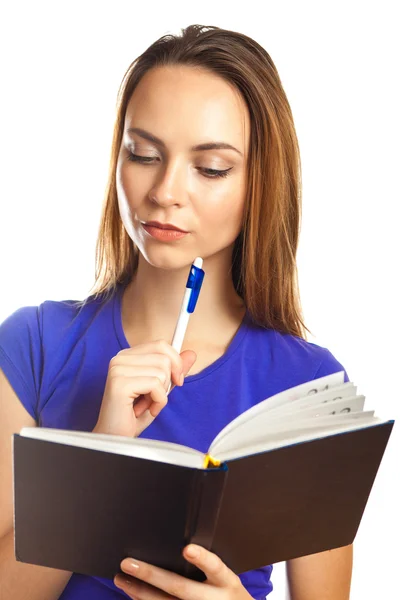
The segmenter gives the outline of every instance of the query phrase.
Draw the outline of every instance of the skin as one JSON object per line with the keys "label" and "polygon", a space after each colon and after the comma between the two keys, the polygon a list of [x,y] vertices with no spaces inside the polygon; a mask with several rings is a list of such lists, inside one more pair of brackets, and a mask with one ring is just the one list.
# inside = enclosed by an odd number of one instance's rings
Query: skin
{"label": "skin", "polygon": [[[235,291],[230,273],[233,245],[241,229],[246,191],[246,165],[250,133],[249,111],[239,93],[225,81],[203,70],[175,66],[155,69],[146,74],[134,92],[128,105],[117,167],[117,188],[120,213],[126,230],[140,251],[138,272],[126,289],[122,301],[122,323],[128,342],[132,345],[159,339],[172,340],[190,266],[196,256],[203,257],[206,275],[195,311],[191,316],[182,349],[196,352],[197,360],[191,374],[199,371],[223,354],[240,325],[245,313],[244,303]],[[185,238],[169,243],[156,240],[145,233],[139,223],[151,220],[171,223],[189,232]],[[193,145],[220,140],[234,146],[239,152],[228,149],[190,151]],[[133,127],[144,129],[164,141],[165,148],[126,131]],[[141,164],[129,161],[129,152],[142,156],[155,158],[151,164]],[[230,170],[227,177],[208,177],[205,169]]]}
{"label": "skin", "polygon": [[[124,559],[120,565],[124,575],[117,575],[114,580],[115,585],[123,590],[127,595],[135,600],[248,600],[252,597],[242,585],[239,577],[226,566],[218,556],[197,545],[191,544],[184,549],[183,556],[206,574],[207,578],[203,583],[193,581],[165,570],[131,558]],[[287,600],[349,600],[352,563],[353,545],[287,561],[288,577]],[[191,547],[199,553],[194,557],[189,554]]]}
{"label": "skin", "polygon": [[[140,251],[138,271],[126,288],[122,300],[122,325],[130,346],[157,340],[172,340],[190,266],[196,256],[202,257],[206,274],[195,312],[191,315],[181,354],[184,363],[190,364],[198,357],[190,373],[197,373],[224,353],[240,325],[245,313],[244,303],[235,291],[230,272],[234,242],[241,229],[245,205],[246,171],[250,134],[250,119],[247,107],[239,93],[224,80],[205,70],[184,66],[154,68],[141,79],[128,104],[116,173],[119,210],[125,229]],[[195,582],[151,565],[136,561],[139,567],[130,567],[131,558],[121,562],[121,569],[129,576],[128,583],[122,583],[119,575],[114,582],[132,598],[158,600],[177,598],[184,600],[249,600],[250,596],[236,575],[214,554],[197,546],[199,557],[190,559],[185,548],[184,556],[205,572],[208,579],[203,583]],[[351,574],[352,546],[288,561],[288,581],[291,600],[348,600]],[[169,243],[153,239],[144,232],[140,223],[151,220],[171,223],[189,232],[183,239]],[[194,145],[216,141],[229,143],[237,149],[190,150]],[[128,128],[141,128],[161,139],[166,146],[142,138],[138,133],[129,133]],[[226,178],[208,177],[205,169],[230,170]],[[130,153],[155,159],[149,164],[142,164],[128,160]]]}

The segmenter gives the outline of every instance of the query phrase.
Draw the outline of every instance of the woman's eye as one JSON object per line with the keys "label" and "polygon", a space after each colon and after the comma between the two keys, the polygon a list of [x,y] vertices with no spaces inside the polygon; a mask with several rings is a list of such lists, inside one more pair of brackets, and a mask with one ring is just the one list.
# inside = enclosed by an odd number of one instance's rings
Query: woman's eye
{"label": "woman's eye", "polygon": [[128,156],[128,160],[135,162],[139,162],[143,163],[148,162],[153,160],[153,158],[151,157],[144,157],[131,153],[129,153]]}
{"label": "woman's eye", "polygon": [[[200,171],[203,171],[205,177],[209,178],[224,177],[228,176],[229,172],[233,167],[225,170],[219,170],[204,168],[199,168]],[[139,163],[144,164],[151,164],[155,159],[152,157],[146,157],[140,156],[129,152],[128,156],[128,160]]]}

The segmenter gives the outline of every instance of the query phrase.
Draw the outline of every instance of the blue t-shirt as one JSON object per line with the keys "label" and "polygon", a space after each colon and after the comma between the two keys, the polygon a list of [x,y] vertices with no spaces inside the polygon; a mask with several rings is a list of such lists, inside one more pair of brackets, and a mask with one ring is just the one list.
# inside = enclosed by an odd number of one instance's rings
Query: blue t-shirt
{"label": "blue t-shirt", "polygon": [[[19,308],[0,324],[0,366],[23,405],[39,426],[72,430],[91,431],[95,426],[100,409],[110,361],[119,351],[130,347],[124,334],[121,317],[121,298],[124,286],[119,285],[116,293],[110,297],[88,298],[83,307],[77,308],[74,301],[46,301],[39,305]],[[242,323],[223,356],[197,374],[187,376],[182,387],[175,387],[170,394],[168,403],[149,427],[142,432],[141,437],[168,441],[186,445],[206,453],[214,437],[232,420],[253,405],[283,390],[344,369],[328,349],[289,334],[285,334],[255,325],[247,312]],[[109,600],[127,597],[111,580],[73,573],[59,600]],[[272,590],[271,574],[273,566],[269,565],[240,575],[241,581],[252,597],[258,600],[264,599]],[[350,381],[345,370],[345,381]]]}

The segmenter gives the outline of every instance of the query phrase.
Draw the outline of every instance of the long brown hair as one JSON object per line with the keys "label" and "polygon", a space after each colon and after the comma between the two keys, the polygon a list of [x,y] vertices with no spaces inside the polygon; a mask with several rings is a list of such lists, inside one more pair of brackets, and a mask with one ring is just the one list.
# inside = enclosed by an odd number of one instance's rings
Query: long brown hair
{"label": "long brown hair", "polygon": [[116,186],[116,167],[123,133],[126,110],[131,96],[143,75],[153,67],[180,65],[205,68],[237,87],[247,105],[250,115],[250,138],[248,162],[248,183],[242,230],[235,242],[232,263],[232,276],[236,291],[242,298],[253,320],[259,325],[306,339],[305,330],[312,333],[303,323],[299,294],[296,258],[301,221],[301,169],[299,148],[291,110],[276,68],[269,54],[257,42],[243,34],[213,26],[191,25],[181,30],[181,35],[165,35],[156,41],[129,66],[119,88],[108,179],[96,247],[96,268],[92,296],[114,294],[117,284],[129,281],[137,270],[139,250],[126,232],[119,213]]}

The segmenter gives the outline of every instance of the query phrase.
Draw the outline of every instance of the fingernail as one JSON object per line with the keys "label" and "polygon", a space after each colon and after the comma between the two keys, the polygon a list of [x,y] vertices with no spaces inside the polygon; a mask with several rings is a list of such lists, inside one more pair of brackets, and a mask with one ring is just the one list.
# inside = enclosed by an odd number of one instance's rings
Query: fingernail
{"label": "fingernail", "polygon": [[121,575],[117,575],[114,579],[114,584],[118,587],[123,587],[124,585],[128,585],[131,583],[131,579],[129,577],[125,577]]}
{"label": "fingernail", "polygon": [[179,381],[180,386],[182,386],[184,382],[184,377],[183,372],[180,376]]}
{"label": "fingernail", "polygon": [[191,546],[188,546],[186,551],[187,555],[191,558],[195,558],[199,556],[199,549],[194,546],[190,545]]}
{"label": "fingernail", "polygon": [[134,560],[130,558],[128,559],[124,559],[124,560],[121,564],[121,566],[122,570],[130,572],[129,571],[140,569],[139,568],[139,564]]}

